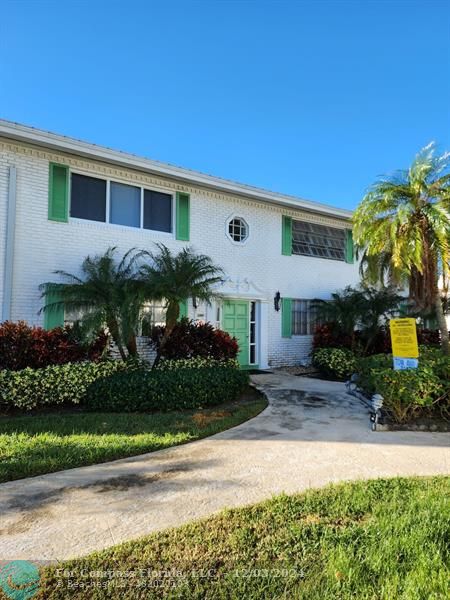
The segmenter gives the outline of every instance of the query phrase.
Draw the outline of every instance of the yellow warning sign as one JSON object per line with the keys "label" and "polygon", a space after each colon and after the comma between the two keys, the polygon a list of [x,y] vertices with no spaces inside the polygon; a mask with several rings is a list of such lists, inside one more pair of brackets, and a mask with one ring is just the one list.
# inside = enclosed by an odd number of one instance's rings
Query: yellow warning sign
{"label": "yellow warning sign", "polygon": [[390,319],[390,328],[393,356],[401,358],[418,358],[419,354],[415,319],[411,318]]}

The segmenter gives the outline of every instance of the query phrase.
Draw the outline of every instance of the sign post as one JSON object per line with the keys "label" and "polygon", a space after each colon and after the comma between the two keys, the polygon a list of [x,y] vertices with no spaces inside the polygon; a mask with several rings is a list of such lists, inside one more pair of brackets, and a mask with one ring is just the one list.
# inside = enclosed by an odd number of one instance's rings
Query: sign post
{"label": "sign post", "polygon": [[390,320],[390,329],[393,357],[393,365],[395,370],[413,369],[418,367],[418,361],[419,353],[416,326],[416,321],[412,318],[399,318]]}

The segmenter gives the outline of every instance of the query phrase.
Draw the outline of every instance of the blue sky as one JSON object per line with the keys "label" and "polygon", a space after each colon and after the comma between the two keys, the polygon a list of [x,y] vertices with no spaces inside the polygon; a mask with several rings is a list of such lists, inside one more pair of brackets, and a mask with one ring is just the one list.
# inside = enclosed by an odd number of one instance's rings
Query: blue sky
{"label": "blue sky", "polygon": [[443,149],[450,149],[450,3],[443,0],[265,1],[94,1],[1,1],[0,44],[0,113],[1,117],[231,179],[343,207],[354,208],[369,184],[379,175],[407,165],[418,148],[435,139]]}

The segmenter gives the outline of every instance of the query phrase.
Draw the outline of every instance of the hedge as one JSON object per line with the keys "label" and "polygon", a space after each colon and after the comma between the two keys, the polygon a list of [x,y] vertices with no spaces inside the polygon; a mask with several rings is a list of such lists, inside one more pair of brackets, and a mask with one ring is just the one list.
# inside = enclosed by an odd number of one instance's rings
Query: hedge
{"label": "hedge", "polygon": [[165,359],[160,362],[156,368],[158,370],[165,370],[163,371],[171,370],[188,369],[211,368],[220,368],[225,366],[239,369],[239,364],[236,359],[220,360],[209,358],[195,357],[197,358],[179,359]]}
{"label": "hedge", "polygon": [[19,371],[4,370],[0,372],[0,411],[6,411],[13,408],[29,410],[45,407],[64,405],[77,405],[83,402],[89,385],[98,380],[109,376],[114,373],[131,368],[128,364],[121,361],[102,361],[92,362],[67,363],[63,365],[54,365],[39,369],[26,368]]}
{"label": "hedge", "polygon": [[441,350],[421,347],[418,368],[409,370],[394,370],[392,364],[392,355],[376,355],[359,360],[358,371],[358,386],[370,395],[376,392],[383,396],[383,406],[393,420],[399,423],[405,422],[417,416],[437,411],[448,416],[450,409],[450,358],[442,354]]}
{"label": "hedge", "polygon": [[235,400],[247,384],[249,379],[247,373],[238,369],[234,366],[223,365],[210,367],[170,369],[166,370],[140,371],[129,373],[117,373],[107,378],[96,381],[88,390],[86,404],[87,408],[94,411],[103,410],[123,412],[148,411],[165,411],[183,409],[201,408]]}

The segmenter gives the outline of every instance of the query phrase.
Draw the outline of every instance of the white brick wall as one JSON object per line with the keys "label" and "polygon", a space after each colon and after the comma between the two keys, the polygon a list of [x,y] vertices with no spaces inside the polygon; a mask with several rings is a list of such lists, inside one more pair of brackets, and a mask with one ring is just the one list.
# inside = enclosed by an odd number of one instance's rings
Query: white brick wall
{"label": "white brick wall", "polygon": [[[340,227],[346,227],[345,221],[285,208],[178,184],[174,182],[113,166],[0,140],[0,298],[2,298],[5,232],[4,224],[7,194],[7,164],[17,165],[17,211],[12,308],[12,320],[24,319],[34,324],[41,324],[43,319],[38,313],[41,306],[39,284],[56,279],[52,272],[59,268],[76,274],[84,257],[88,254],[103,253],[108,246],[116,245],[121,253],[134,246],[151,250],[153,242],[162,242],[177,251],[186,244],[167,234],[119,226],[71,220],[68,224],[48,221],[48,161],[69,164],[72,168],[122,181],[161,187],[169,191],[183,190],[191,193],[191,245],[197,250],[207,254],[227,272],[232,279],[249,279],[268,301],[268,358],[271,365],[297,364],[309,354],[311,338],[307,336],[296,336],[289,339],[281,338],[281,312],[274,312],[273,297],[278,290],[282,296],[296,298],[326,298],[335,290],[358,282],[358,267],[341,262],[298,256],[282,256],[281,251],[281,220],[283,214]],[[245,245],[240,246],[232,243],[226,236],[225,229],[227,219],[234,214],[244,217],[250,227],[250,236]]]}

